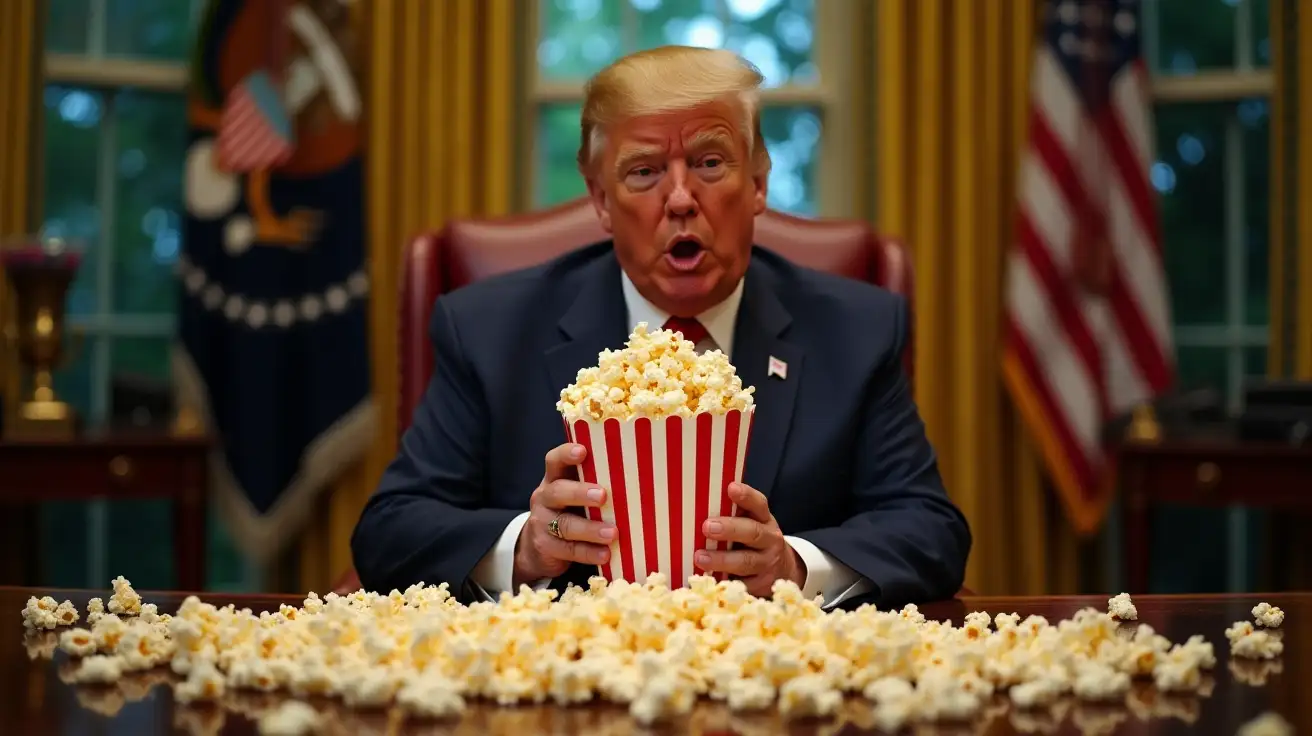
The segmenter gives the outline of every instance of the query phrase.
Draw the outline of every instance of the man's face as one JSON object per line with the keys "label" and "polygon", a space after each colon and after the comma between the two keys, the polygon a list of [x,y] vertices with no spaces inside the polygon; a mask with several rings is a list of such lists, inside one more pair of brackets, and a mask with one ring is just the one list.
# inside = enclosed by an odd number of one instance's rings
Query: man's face
{"label": "man's face", "polygon": [[611,233],[619,262],[640,293],[657,307],[675,316],[694,317],[728,297],[747,270],[753,238],[754,217],[766,208],[766,174],[755,171],[747,142],[739,131],[743,113],[739,107],[726,103],[713,103],[682,111],[632,119],[607,129],[604,147],[588,179],[589,192],[604,228]]}

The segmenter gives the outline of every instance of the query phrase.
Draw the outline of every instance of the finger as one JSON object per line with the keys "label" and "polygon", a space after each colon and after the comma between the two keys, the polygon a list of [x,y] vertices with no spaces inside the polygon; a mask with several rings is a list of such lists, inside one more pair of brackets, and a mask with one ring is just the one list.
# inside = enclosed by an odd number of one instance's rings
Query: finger
{"label": "finger", "polygon": [[698,550],[694,557],[694,562],[697,567],[708,572],[722,572],[734,575],[744,576],[757,575],[765,569],[765,558],[759,551],[747,549],[741,550]]}
{"label": "finger", "polygon": [[573,540],[564,540],[558,539],[548,534],[543,534],[538,537],[537,544],[539,553],[546,558],[579,563],[602,565],[609,561],[610,549],[606,546]]}
{"label": "finger", "polygon": [[586,450],[582,445],[575,443],[564,443],[550,450],[545,457],[544,485],[559,479],[571,479],[575,477],[572,468],[582,462],[586,454]]}
{"label": "finger", "polygon": [[554,514],[549,518],[543,520],[544,525],[549,524],[551,519],[559,518],[559,530],[564,540],[580,541],[603,545],[608,545],[617,538],[617,529],[613,523],[593,521],[571,513],[565,513],[558,516]]}
{"label": "finger", "polygon": [[707,537],[711,539],[740,543],[748,547],[759,549],[764,548],[783,536],[774,534],[771,527],[750,518],[726,517],[718,517],[705,521],[703,530]]}
{"label": "finger", "polygon": [[557,479],[540,487],[537,493],[537,503],[549,509],[558,511],[571,507],[599,507],[604,503],[606,496],[604,489],[592,484],[588,484],[572,480]]}
{"label": "finger", "polygon": [[737,504],[742,514],[761,523],[768,524],[772,523],[773,518],[770,512],[767,499],[761,492],[743,483],[732,483],[728,488],[730,499]]}

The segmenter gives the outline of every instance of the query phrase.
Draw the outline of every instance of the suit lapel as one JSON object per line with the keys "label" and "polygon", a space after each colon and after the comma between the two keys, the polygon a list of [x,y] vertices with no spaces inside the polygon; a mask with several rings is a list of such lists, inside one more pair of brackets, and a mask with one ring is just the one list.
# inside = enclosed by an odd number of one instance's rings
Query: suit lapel
{"label": "suit lapel", "polygon": [[619,349],[627,338],[626,313],[618,262],[612,253],[598,263],[570,307],[558,322],[561,339],[546,349],[544,354],[553,397],[558,398],[559,392],[575,380],[580,369],[596,364],[600,352],[604,349]]}
{"label": "suit lapel", "polygon": [[[753,262],[748,271],[735,328],[733,362],[745,385],[755,386],[756,414],[752,429],[743,481],[768,496],[773,488],[794,414],[794,405],[803,367],[805,354],[801,346],[785,341],[781,336],[792,322],[789,313],[764,281],[768,276]],[[771,357],[786,363],[786,379],[767,375]]]}

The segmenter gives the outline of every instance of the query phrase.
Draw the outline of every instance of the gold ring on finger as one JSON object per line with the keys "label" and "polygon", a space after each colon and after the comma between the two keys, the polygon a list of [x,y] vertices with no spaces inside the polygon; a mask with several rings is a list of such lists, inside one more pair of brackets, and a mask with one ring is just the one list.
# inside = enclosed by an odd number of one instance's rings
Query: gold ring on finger
{"label": "gold ring on finger", "polygon": [[564,539],[564,536],[560,528],[560,520],[565,514],[561,512],[547,524],[547,531],[553,536],[559,539]]}

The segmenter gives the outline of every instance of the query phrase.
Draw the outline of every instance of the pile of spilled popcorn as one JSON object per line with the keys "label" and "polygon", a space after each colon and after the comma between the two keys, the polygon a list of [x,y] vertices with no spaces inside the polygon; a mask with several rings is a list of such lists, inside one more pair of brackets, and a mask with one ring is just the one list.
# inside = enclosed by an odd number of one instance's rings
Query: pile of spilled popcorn
{"label": "pile of spilled popcorn", "polygon": [[[701,696],[723,701],[733,712],[776,708],[786,717],[833,716],[849,693],[872,700],[874,725],[890,731],[915,722],[969,720],[983,710],[994,692],[1005,692],[1015,709],[1043,707],[1068,694],[1085,701],[1108,702],[1123,699],[1135,678],[1149,679],[1162,691],[1192,692],[1216,661],[1212,644],[1199,635],[1174,644],[1145,624],[1122,624],[1138,616],[1125,594],[1109,600],[1109,613],[1087,608],[1055,624],[1038,615],[970,613],[961,626],[926,619],[914,604],[893,612],[867,605],[852,611],[824,611],[790,582],[778,581],[770,599],[752,597],[741,582],[694,576],[689,587],[671,590],[659,573],[640,585],[594,577],[586,589],[572,587],[560,597],[551,590],[504,593],[498,601],[462,605],[442,586],[413,585],[404,592],[309,595],[300,608],[284,605],[275,613],[216,606],[188,596],[174,615],[160,614],[119,576],[108,604],[91,599],[85,628],[64,628],[58,646],[80,662],[71,679],[80,683],[112,683],[126,673],[168,665],[182,679],[174,688],[178,703],[218,700],[229,689],[336,697],[353,709],[392,706],[419,719],[457,717],[472,697],[507,705],[529,703],[581,704],[598,699],[627,705],[634,719],[645,724],[688,713]],[[1281,640],[1243,620],[1226,631],[1232,656],[1270,659],[1282,653]],[[81,619],[73,604],[31,597],[22,615],[28,629],[67,627]],[[314,709],[293,701],[260,720],[263,733],[303,733],[314,725]],[[1264,603],[1252,610],[1260,627],[1278,626],[1284,613]]]}
{"label": "pile of spilled popcorn", "polygon": [[684,339],[682,333],[669,330],[648,331],[647,322],[636,325],[622,350],[602,350],[597,366],[580,369],[573,383],[562,390],[556,407],[567,420],[588,419],[599,421],[611,418],[623,420],[635,417],[661,418],[670,416],[689,417],[701,412],[721,414],[733,410],[746,410],[753,405],[754,387],[745,387],[724,352],[714,350],[698,355],[692,342]]}

